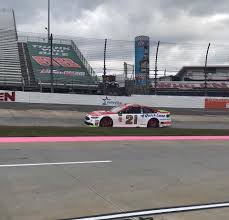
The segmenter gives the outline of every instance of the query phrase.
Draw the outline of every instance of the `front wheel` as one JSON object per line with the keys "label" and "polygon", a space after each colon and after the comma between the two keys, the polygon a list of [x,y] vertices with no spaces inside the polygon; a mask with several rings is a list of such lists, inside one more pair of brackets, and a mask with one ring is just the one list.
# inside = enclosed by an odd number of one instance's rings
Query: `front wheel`
{"label": "front wheel", "polygon": [[154,119],[150,119],[147,126],[149,128],[158,128],[159,127],[159,123],[158,119],[152,118]]}
{"label": "front wheel", "polygon": [[113,126],[113,122],[111,118],[107,117],[105,117],[101,119],[100,123],[100,127],[112,127]]}

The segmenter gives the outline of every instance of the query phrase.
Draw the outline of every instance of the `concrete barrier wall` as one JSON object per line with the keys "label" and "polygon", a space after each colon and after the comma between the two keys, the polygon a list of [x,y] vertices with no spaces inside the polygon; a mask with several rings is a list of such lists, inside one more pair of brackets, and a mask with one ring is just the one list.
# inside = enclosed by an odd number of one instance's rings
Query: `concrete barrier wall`
{"label": "concrete barrier wall", "polygon": [[[202,109],[206,107],[206,97],[179,96],[165,96],[143,95],[133,95],[128,97],[126,96],[114,96],[92,95],[68,94],[63,94],[55,93],[53,94],[49,93],[27,92],[15,91],[17,92],[7,91],[0,91],[0,102],[10,102],[29,103],[58,104],[85,105],[108,106],[115,106],[126,103],[134,103],[156,107],[184,108],[198,108]],[[223,100],[228,100],[229,104],[229,99],[223,98],[214,98],[208,97],[207,100],[214,100],[218,99]],[[228,103],[225,108],[229,107]]]}
{"label": "concrete barrier wall", "polygon": [[47,93],[29,92],[25,92],[17,91],[14,93],[11,91],[0,91],[0,101],[5,102],[33,103],[56,104],[94,105],[99,106],[115,106],[126,103],[134,103],[158,107],[163,107],[186,108],[205,108],[205,98],[203,97],[174,96],[163,96],[141,95],[134,95],[129,97],[125,96],[114,96],[92,95],[68,94],[59,94],[55,93],[53,94]]}

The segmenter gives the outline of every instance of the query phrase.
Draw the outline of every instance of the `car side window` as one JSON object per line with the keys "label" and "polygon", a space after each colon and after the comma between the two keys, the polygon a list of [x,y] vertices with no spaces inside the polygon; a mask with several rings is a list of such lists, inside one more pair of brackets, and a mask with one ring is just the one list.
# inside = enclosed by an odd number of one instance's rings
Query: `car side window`
{"label": "car side window", "polygon": [[122,112],[125,114],[141,114],[141,107],[136,107],[132,106],[134,107],[129,107]]}
{"label": "car side window", "polygon": [[141,114],[141,107],[133,107],[133,113],[136,114]]}
{"label": "car side window", "polygon": [[123,109],[120,113],[125,114],[129,111],[129,108],[125,108],[127,109]]}
{"label": "car side window", "polygon": [[150,108],[146,107],[143,107],[143,113],[154,113],[154,110]]}

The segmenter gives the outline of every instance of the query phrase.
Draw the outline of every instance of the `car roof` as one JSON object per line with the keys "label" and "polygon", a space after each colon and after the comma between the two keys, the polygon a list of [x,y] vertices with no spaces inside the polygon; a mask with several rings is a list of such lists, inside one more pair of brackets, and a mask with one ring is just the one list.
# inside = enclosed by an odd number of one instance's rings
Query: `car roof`
{"label": "car roof", "polygon": [[153,108],[153,107],[142,105],[136,104],[132,104],[128,103],[123,105],[125,106],[123,107],[130,107],[131,106],[136,107],[140,107]]}

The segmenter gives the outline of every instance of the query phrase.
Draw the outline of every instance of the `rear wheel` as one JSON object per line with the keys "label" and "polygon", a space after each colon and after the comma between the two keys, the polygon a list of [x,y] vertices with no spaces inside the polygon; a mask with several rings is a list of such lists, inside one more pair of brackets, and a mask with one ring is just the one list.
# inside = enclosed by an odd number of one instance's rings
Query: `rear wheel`
{"label": "rear wheel", "polygon": [[101,119],[100,123],[100,127],[112,127],[113,126],[113,122],[111,118],[107,117],[105,117]]}
{"label": "rear wheel", "polygon": [[150,119],[147,126],[149,128],[158,128],[159,127],[159,123],[158,119],[152,118],[154,119]]}

